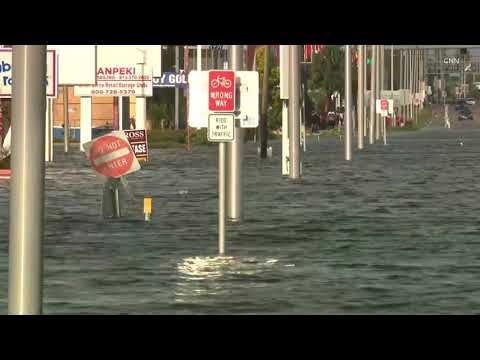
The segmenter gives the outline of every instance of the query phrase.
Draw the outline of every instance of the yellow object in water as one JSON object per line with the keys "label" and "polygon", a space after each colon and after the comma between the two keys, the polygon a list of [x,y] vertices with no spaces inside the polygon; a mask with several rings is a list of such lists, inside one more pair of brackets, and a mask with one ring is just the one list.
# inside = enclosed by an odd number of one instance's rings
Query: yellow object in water
{"label": "yellow object in water", "polygon": [[145,197],[144,200],[144,214],[151,214],[152,210],[152,198],[150,197]]}

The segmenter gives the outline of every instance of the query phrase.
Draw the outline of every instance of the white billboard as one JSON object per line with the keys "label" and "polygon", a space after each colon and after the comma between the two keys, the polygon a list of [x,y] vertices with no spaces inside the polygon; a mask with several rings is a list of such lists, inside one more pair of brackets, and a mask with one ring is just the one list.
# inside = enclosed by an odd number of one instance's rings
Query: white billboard
{"label": "white billboard", "polygon": [[75,96],[86,97],[108,97],[112,96],[117,97],[129,96],[142,97],[152,97],[152,82],[151,67],[143,65],[135,65],[133,66],[124,66],[98,67],[97,74],[96,85],[85,85],[75,86],[74,90]]}
{"label": "white billboard", "polygon": [[[12,98],[12,85],[13,81],[12,72],[12,48],[0,48],[0,98]],[[46,93],[47,97],[55,98],[57,95],[57,58],[55,50],[48,50],[47,53],[46,63],[47,67],[46,72]]]}
{"label": "white billboard", "polygon": [[143,63],[151,67],[153,77],[161,77],[161,65],[162,45],[97,45],[97,69],[101,68],[116,67],[123,67],[121,66],[129,67]]}
{"label": "white billboard", "polygon": [[58,71],[58,85],[84,85],[95,84],[96,78],[96,45],[47,45],[48,50],[53,50],[57,51],[59,64]]}

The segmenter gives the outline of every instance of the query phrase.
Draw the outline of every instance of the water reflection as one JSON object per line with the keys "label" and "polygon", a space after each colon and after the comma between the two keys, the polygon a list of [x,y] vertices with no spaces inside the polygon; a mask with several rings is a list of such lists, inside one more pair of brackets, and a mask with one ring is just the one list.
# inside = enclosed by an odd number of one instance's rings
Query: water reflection
{"label": "water reflection", "polygon": [[211,296],[215,296],[230,295],[240,288],[244,288],[246,283],[251,282],[251,288],[265,287],[271,279],[282,276],[282,268],[296,266],[290,263],[283,263],[276,258],[272,258],[221,256],[216,257],[190,257],[182,259],[177,265],[178,280],[176,284],[175,298],[175,302],[180,303],[201,303],[203,296],[206,303],[212,301]]}

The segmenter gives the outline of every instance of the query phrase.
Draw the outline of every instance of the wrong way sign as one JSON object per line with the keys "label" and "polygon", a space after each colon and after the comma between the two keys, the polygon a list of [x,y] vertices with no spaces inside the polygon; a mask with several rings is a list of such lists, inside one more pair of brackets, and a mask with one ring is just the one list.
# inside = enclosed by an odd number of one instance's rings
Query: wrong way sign
{"label": "wrong way sign", "polygon": [[115,131],[100,137],[90,142],[83,144],[85,153],[90,161],[93,168],[97,173],[103,176],[108,177],[118,178],[141,169],[140,165],[133,150],[130,145],[128,139],[122,131]]}
{"label": "wrong way sign", "polygon": [[221,71],[213,70],[209,72],[209,83],[208,88],[209,106],[209,110],[215,112],[235,112],[235,71]]}

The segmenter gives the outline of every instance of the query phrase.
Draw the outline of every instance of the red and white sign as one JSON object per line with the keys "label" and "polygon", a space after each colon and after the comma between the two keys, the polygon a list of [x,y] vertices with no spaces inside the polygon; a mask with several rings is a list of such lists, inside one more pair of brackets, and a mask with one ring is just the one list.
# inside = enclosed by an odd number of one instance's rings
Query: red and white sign
{"label": "red and white sign", "polygon": [[209,72],[208,96],[209,98],[209,110],[215,112],[235,112],[235,71],[223,71],[213,70]]}
{"label": "red and white sign", "polygon": [[84,144],[85,153],[90,161],[92,166],[96,172],[103,176],[117,178],[126,175],[135,171],[140,170],[140,166],[132,148],[131,147],[127,138],[122,131],[115,131],[89,142]]}
{"label": "red and white sign", "polygon": [[147,131],[144,129],[137,129],[133,130],[123,130],[137,158],[138,159],[148,160],[148,152]]}
{"label": "red and white sign", "polygon": [[388,100],[386,99],[381,99],[381,110],[384,111],[388,110]]}
{"label": "red and white sign", "polygon": [[11,177],[11,169],[0,169],[0,180],[9,180]]}
{"label": "red and white sign", "polygon": [[143,65],[138,65],[134,66],[102,67],[97,69],[96,81],[96,85],[82,85],[74,87],[75,96],[86,97],[95,96],[113,96],[117,97],[124,96],[151,97],[153,93],[152,86],[153,86],[152,71],[151,67]]}

